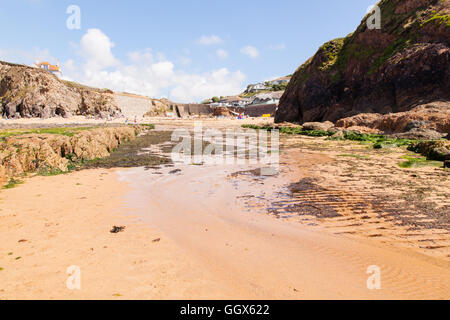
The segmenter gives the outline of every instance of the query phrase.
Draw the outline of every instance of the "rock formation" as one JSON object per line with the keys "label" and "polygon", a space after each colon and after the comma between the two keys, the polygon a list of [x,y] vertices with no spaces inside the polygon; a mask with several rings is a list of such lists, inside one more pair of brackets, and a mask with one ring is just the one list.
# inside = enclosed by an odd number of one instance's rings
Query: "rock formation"
{"label": "rock formation", "polygon": [[445,161],[450,161],[450,141],[442,140],[440,141],[428,141],[420,142],[412,144],[408,147],[408,150],[421,154],[425,156],[430,160]]}
{"label": "rock formation", "polygon": [[79,84],[61,80],[46,71],[35,68],[19,65],[12,64],[0,61],[0,113],[2,117],[13,118],[34,117],[47,118],[56,116],[67,117],[78,115],[90,115],[103,117],[112,116],[119,116],[121,112],[114,99],[113,92],[108,90],[102,90],[79,85]]}
{"label": "rock formation", "polygon": [[76,134],[71,137],[57,134],[33,134],[13,136],[5,138],[0,143],[0,186],[4,185],[8,179],[25,173],[43,170],[57,170],[63,172],[68,171],[68,166],[70,162],[78,162],[82,160],[91,160],[106,157],[116,148],[125,141],[133,140],[143,129],[139,126],[132,127],[122,127],[100,128],[82,131]]}
{"label": "rock formation", "polygon": [[397,133],[408,132],[412,130],[419,129],[433,130],[434,131],[446,134],[450,133],[450,104],[446,102],[440,102],[435,102],[415,107],[409,111],[403,112],[385,114],[385,115],[377,113],[363,113],[347,118],[340,119],[336,123],[336,127],[347,128],[357,126],[366,127],[379,130],[388,133]]}
{"label": "rock formation", "polygon": [[276,123],[287,121],[300,123],[329,120],[335,122],[340,119],[363,113],[375,113],[384,114],[409,111],[417,106],[436,101],[450,101],[450,24],[449,20],[450,0],[381,0],[378,4],[381,10],[381,29],[370,30],[366,24],[370,14],[365,17],[356,31],[345,38],[333,40],[323,45],[316,54],[297,70],[280,102],[276,117]]}

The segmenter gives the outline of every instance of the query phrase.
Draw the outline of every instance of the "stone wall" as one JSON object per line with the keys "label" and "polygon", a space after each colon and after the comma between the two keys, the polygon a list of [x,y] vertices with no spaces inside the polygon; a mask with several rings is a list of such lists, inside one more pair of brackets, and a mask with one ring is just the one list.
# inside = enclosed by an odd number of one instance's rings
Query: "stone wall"
{"label": "stone wall", "polygon": [[143,96],[131,95],[116,93],[114,96],[116,101],[124,116],[128,118],[134,118],[135,116],[139,118],[143,117],[147,112],[149,112],[152,106],[152,99]]}
{"label": "stone wall", "polygon": [[273,117],[277,109],[277,105],[275,104],[262,104],[264,105],[246,106],[244,114],[250,117],[261,117],[266,114],[270,114]]}
{"label": "stone wall", "polygon": [[178,105],[178,109],[181,117],[184,117],[198,115],[203,115],[212,116],[214,112],[212,108],[208,105],[202,104],[185,104],[181,105]]}

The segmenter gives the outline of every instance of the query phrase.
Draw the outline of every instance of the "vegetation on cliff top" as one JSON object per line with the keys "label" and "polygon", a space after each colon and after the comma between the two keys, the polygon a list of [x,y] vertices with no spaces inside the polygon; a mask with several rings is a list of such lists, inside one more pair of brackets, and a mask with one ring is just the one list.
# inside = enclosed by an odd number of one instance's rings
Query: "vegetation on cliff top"
{"label": "vegetation on cliff top", "polygon": [[438,9],[442,6],[441,0],[431,0],[426,5],[417,7],[406,12],[395,12],[399,5],[398,1],[388,0],[382,0],[378,4],[381,10],[382,16],[382,34],[387,35],[386,40],[376,45],[361,40],[361,36],[367,29],[367,20],[371,14],[365,16],[357,30],[344,38],[339,38],[325,43],[314,56],[298,68],[294,75],[289,87],[302,85],[309,79],[314,71],[311,67],[327,75],[330,84],[340,81],[343,73],[351,61],[365,68],[367,76],[371,76],[378,70],[392,57],[398,52],[416,43],[420,38],[422,26],[434,23],[448,27],[450,23],[448,13],[442,10],[433,9],[435,4]]}

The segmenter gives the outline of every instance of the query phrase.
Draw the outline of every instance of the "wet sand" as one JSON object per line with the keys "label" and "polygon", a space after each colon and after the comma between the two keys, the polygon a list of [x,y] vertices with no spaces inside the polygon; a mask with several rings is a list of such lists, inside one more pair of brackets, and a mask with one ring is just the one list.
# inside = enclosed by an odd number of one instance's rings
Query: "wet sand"
{"label": "wet sand", "polygon": [[[244,191],[252,193],[255,198],[262,197],[264,201],[277,196],[273,193],[285,183],[288,176],[293,180],[309,176],[307,168],[313,163],[317,164],[330,162],[331,158],[314,154],[295,154],[294,159],[303,164],[277,177],[267,177],[264,182],[251,179],[247,181],[232,177],[237,167],[223,168],[190,166],[168,179],[164,170],[158,178],[149,178],[154,172],[135,169],[119,172],[123,180],[132,182],[135,189],[127,196],[127,205],[135,210],[143,222],[154,226],[213,274],[216,279],[220,279],[236,288],[240,294],[229,298],[294,299],[410,299],[447,298],[450,291],[449,263],[444,260],[426,256],[416,252],[369,240],[355,239],[309,228],[302,224],[276,219],[264,213],[264,208],[246,207],[241,199]],[[372,265],[381,267],[382,289],[372,291],[367,288],[367,268]]]}
{"label": "wet sand", "polygon": [[[98,169],[51,177],[33,177],[17,188],[0,192],[0,295],[0,299],[137,299],[426,299],[448,299],[450,294],[450,266],[445,248],[438,249],[438,254],[429,254],[418,247],[419,241],[407,238],[412,245],[402,245],[392,234],[408,232],[407,227],[385,217],[376,217],[376,229],[383,237],[369,237],[371,230],[362,229],[359,223],[343,223],[343,217],[354,219],[359,215],[347,204],[367,201],[362,190],[365,182],[375,191],[376,182],[362,179],[346,184],[338,179],[348,164],[339,161],[336,153],[329,150],[317,139],[295,138],[281,154],[281,174],[265,178],[252,175],[257,166],[204,166],[183,165],[112,170]],[[308,215],[284,211],[280,213],[272,210],[275,203],[293,196],[286,194],[287,186],[306,179],[317,179],[327,191],[332,187],[362,200],[344,203],[327,200],[327,205],[337,205],[340,217],[324,217]],[[66,268],[72,265],[80,266],[82,274],[82,290],[71,291],[66,288]],[[366,283],[368,278],[367,269],[371,264],[381,267],[381,290],[368,290]],[[449,240],[445,229],[423,229],[419,230]],[[309,199],[318,207],[321,203],[317,191],[307,190]],[[116,234],[108,232],[114,224],[127,226],[124,232]],[[415,174],[431,174],[431,169],[424,168]],[[357,190],[345,189],[352,184]],[[354,230],[354,235],[341,230]],[[371,219],[367,225],[375,225]]]}
{"label": "wet sand", "polygon": [[[0,299],[176,299],[194,297],[205,299],[211,296],[223,298],[231,294],[228,288],[217,285],[216,280],[191,259],[168,238],[150,226],[140,223],[130,215],[133,211],[125,211],[122,197],[127,194],[128,184],[119,182],[115,171],[99,169],[76,172],[71,174],[49,177],[36,177],[26,180],[25,184],[12,190],[0,190]],[[81,268],[81,290],[69,290],[66,285],[68,277],[67,268],[74,265]],[[113,226],[126,226],[125,231],[117,234],[109,233]]]}

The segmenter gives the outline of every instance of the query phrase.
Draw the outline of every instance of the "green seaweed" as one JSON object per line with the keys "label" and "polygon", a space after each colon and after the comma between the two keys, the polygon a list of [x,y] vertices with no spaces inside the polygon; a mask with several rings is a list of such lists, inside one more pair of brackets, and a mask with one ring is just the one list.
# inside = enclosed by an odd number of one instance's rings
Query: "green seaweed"
{"label": "green seaweed", "polygon": [[5,138],[13,136],[25,135],[32,134],[49,134],[62,135],[71,137],[78,133],[82,131],[93,129],[99,127],[62,127],[60,128],[47,128],[25,129],[12,129],[0,130],[0,138]]}
{"label": "green seaweed", "polygon": [[365,156],[356,154],[341,154],[337,156],[340,157],[349,157],[354,158],[367,160],[371,158],[369,156]]}
{"label": "green seaweed", "polygon": [[16,187],[16,186],[24,183],[23,181],[14,179],[15,178],[11,178],[8,183],[4,187],[3,185],[3,189],[11,189]]}
{"label": "green seaweed", "polygon": [[415,168],[429,166],[437,167],[441,167],[442,166],[442,162],[431,160],[429,160],[425,158],[419,158],[407,156],[404,156],[403,159],[407,160],[398,164],[402,168]]}
{"label": "green seaweed", "polygon": [[305,130],[301,127],[285,127],[275,128],[269,125],[262,126],[252,125],[243,125],[242,127],[247,129],[264,130],[271,131],[275,129],[278,129],[280,133],[284,134],[295,135],[301,135],[315,137],[323,137],[327,136],[328,137],[334,134],[332,133],[327,131],[319,130]]}
{"label": "green seaweed", "polygon": [[[67,171],[64,171],[58,168],[56,168],[46,167],[48,166],[40,168],[39,169],[37,173],[39,174],[37,175],[44,176],[54,176],[63,174],[67,174],[71,172],[73,170],[68,169]],[[75,166],[76,165],[72,164],[71,168],[75,168]]]}
{"label": "green seaweed", "polygon": [[335,138],[331,137],[330,140],[343,140],[358,141],[362,143],[369,143],[373,144],[373,149],[381,149],[387,147],[402,147],[408,145],[416,141],[414,140],[394,138],[390,138],[384,135],[373,134],[369,134],[354,132],[344,132],[344,138]]}
{"label": "green seaweed", "polygon": [[394,138],[390,138],[386,136],[382,135],[374,134],[368,134],[356,132],[344,132],[343,137],[332,137],[334,133],[326,131],[318,130],[304,130],[301,126],[297,127],[282,127],[276,128],[272,126],[268,125],[261,126],[253,125],[242,125],[243,128],[259,130],[265,130],[270,131],[276,129],[278,129],[280,133],[294,135],[301,135],[315,137],[328,137],[327,140],[337,141],[342,140],[357,141],[363,144],[372,144],[374,149],[379,149],[391,147],[401,147],[409,145],[417,141],[415,140]]}

